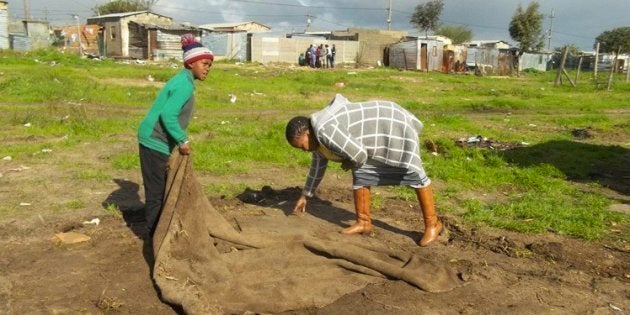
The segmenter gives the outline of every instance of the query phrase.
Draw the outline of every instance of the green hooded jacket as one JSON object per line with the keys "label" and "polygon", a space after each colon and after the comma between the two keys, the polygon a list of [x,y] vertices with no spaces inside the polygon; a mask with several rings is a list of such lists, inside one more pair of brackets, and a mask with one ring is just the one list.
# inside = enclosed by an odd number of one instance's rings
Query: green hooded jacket
{"label": "green hooded jacket", "polygon": [[187,135],[186,131],[191,117],[194,105],[194,78],[191,72],[187,69],[183,69],[168,81],[161,91],[141,123],[138,130],[138,142],[142,145],[150,149],[169,155],[173,148],[187,141]]}

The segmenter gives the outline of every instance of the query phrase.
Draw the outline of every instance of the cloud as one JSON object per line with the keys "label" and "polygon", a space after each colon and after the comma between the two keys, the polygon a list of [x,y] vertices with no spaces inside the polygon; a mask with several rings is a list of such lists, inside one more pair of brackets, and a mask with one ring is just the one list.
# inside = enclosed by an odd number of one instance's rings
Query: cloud
{"label": "cloud", "polygon": [[[376,28],[387,29],[387,16],[388,0],[347,0],[343,1],[335,0],[159,0],[153,7],[154,12],[171,17],[178,23],[188,22],[194,25],[214,23],[245,21],[256,21],[271,27],[273,31],[278,33],[305,30],[307,15],[311,16],[311,29],[324,31],[343,30],[349,27]],[[540,0],[540,12],[548,16],[554,10],[552,47],[559,47],[566,44],[575,44],[581,49],[591,50],[595,37],[604,31],[617,27],[629,25],[630,0],[618,0],[578,1],[579,5],[573,0]],[[453,25],[465,25],[471,28],[476,39],[499,39],[511,41],[508,31],[509,22],[518,4],[528,5],[529,1],[517,0],[444,0],[445,5],[440,19],[442,23]],[[86,17],[93,15],[91,9],[110,0],[29,0],[31,16],[42,19],[46,17],[52,22],[57,24],[74,23],[71,14],[79,14],[84,22]],[[412,13],[418,4],[426,2],[425,0],[392,0],[392,30],[406,30],[412,35],[420,35],[409,22]],[[10,17],[17,19],[24,18],[23,8],[20,1],[10,1],[9,5]],[[545,18],[543,27],[545,31],[549,28],[550,18]]]}

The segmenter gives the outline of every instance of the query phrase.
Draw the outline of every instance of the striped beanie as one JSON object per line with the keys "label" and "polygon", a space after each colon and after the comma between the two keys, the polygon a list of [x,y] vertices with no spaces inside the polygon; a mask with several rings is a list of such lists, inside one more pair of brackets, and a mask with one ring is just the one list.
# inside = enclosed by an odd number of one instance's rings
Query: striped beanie
{"label": "striped beanie", "polygon": [[190,65],[196,61],[203,59],[209,59],[213,62],[214,57],[212,52],[208,48],[204,47],[200,42],[199,43],[193,34],[188,33],[181,37],[181,41],[183,53],[183,59],[185,63]]}

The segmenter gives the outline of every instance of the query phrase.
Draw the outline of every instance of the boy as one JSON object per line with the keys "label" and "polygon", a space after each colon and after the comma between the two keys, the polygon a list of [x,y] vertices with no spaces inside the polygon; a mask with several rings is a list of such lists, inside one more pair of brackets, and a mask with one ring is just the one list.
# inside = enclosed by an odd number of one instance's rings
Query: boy
{"label": "boy", "polygon": [[145,212],[147,228],[150,236],[152,236],[162,209],[167,173],[168,157],[176,146],[182,155],[190,154],[192,150],[186,132],[192,113],[194,104],[194,80],[204,81],[207,77],[209,70],[212,65],[214,57],[211,51],[201,45],[195,38],[193,34],[186,34],[181,37],[183,56],[184,68],[166,83],[141,123],[138,130],[139,154],[142,174],[145,191]]}

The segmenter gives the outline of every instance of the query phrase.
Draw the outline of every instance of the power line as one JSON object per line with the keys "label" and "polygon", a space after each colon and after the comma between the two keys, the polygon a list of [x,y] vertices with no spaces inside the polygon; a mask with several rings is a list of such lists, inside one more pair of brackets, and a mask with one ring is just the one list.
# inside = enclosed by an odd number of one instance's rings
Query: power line
{"label": "power line", "polygon": [[296,4],[278,3],[279,2],[265,1],[243,0],[230,0],[233,2],[241,2],[258,4],[267,5],[271,5],[282,6],[308,8],[328,9],[351,10],[379,10],[377,11],[387,10],[387,8],[360,7],[354,7],[332,6],[316,6]]}

